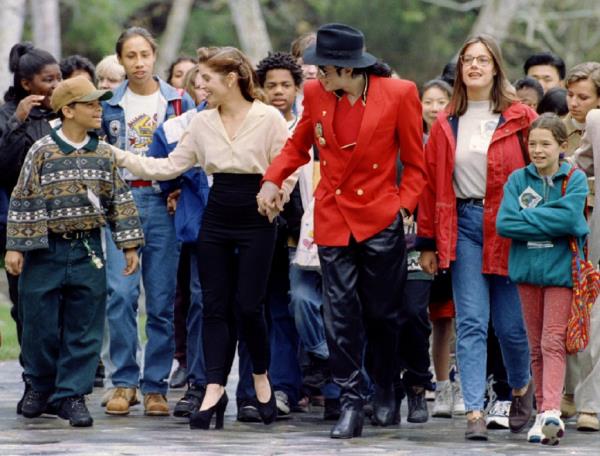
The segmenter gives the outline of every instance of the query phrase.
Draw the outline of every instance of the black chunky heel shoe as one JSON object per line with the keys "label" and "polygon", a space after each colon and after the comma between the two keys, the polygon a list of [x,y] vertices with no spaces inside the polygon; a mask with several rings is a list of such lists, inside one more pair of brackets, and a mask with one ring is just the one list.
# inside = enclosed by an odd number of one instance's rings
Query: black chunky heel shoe
{"label": "black chunky heel shoe", "polygon": [[228,402],[227,393],[224,391],[217,403],[208,409],[203,411],[197,410],[191,414],[189,422],[191,429],[209,429],[213,414],[216,414],[216,418],[215,429],[222,429],[224,424],[224,415]]}
{"label": "black chunky heel shoe", "polygon": [[277,416],[277,411],[276,400],[273,389],[272,384],[270,379],[269,379],[270,394],[271,392],[270,398],[267,403],[263,403],[258,400],[258,397],[256,397],[256,402],[259,414],[264,424],[267,425],[272,423],[276,420]]}
{"label": "black chunky heel shoe", "polygon": [[332,429],[329,436],[333,439],[349,439],[355,437],[360,437],[362,433],[364,418],[364,413],[362,408],[346,408],[341,411],[341,415],[337,422]]}

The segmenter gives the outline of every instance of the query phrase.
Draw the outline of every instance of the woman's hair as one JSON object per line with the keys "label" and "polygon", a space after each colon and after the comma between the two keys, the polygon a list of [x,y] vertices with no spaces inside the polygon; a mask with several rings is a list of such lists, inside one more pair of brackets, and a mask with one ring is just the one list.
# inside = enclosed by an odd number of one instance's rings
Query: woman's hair
{"label": "woman's hair", "polygon": [[60,63],[60,67],[63,79],[69,79],[73,74],[75,72],[79,70],[85,71],[89,75],[91,80],[95,82],[95,68],[93,63],[87,58],[83,56],[79,55],[73,55],[62,59]]}
{"label": "woman's hair", "polygon": [[501,50],[494,39],[486,35],[478,35],[468,39],[463,45],[460,51],[456,71],[456,78],[452,97],[450,101],[448,110],[452,115],[461,116],[466,112],[468,105],[468,100],[466,87],[463,80],[462,69],[463,65],[462,61],[462,57],[469,46],[476,43],[480,43],[484,46],[492,56],[494,68],[496,73],[493,77],[493,83],[491,97],[491,105],[493,112],[500,113],[510,106],[513,102],[517,101],[512,88],[504,70]]}
{"label": "woman's hair", "polygon": [[189,70],[184,77],[183,88],[192,98],[197,106],[202,100],[196,99],[196,92],[195,81],[199,71],[199,67],[200,66],[196,65]]}
{"label": "woman's hair", "polygon": [[117,56],[121,57],[122,50],[125,42],[130,38],[135,36],[139,36],[143,38],[148,42],[152,49],[155,54],[157,50],[157,44],[153,36],[149,31],[142,27],[130,27],[121,33],[121,34],[117,40],[115,48],[116,54]]}
{"label": "woman's hair", "polygon": [[171,79],[172,79],[175,66],[182,62],[190,62],[194,64],[198,63],[197,62],[193,57],[189,56],[181,56],[171,63],[167,71],[167,77],[166,81],[170,84],[171,84]]}
{"label": "woman's hair", "polygon": [[303,75],[302,68],[296,62],[296,61],[290,53],[277,52],[271,53],[259,62],[256,69],[257,78],[260,86],[263,88],[266,80],[267,73],[272,70],[276,70],[280,69],[289,71],[294,81],[294,83],[297,87],[301,86],[303,79]]}
{"label": "woman's hair", "polygon": [[97,64],[96,69],[96,76],[99,77],[104,74],[108,73],[117,74],[123,79],[125,78],[125,71],[123,67],[119,62],[115,54],[110,55],[106,56]]}
{"label": "woman's hair", "polygon": [[528,131],[530,132],[535,129],[542,129],[549,130],[558,144],[561,145],[568,141],[568,133],[564,122],[555,113],[544,113],[532,122]]}
{"label": "woman's hair", "polygon": [[600,63],[596,62],[585,62],[576,65],[567,72],[565,83],[565,87],[568,88],[572,84],[584,80],[590,80],[596,88],[597,97],[600,96]]}
{"label": "woman's hair", "polygon": [[238,48],[228,47],[202,47],[197,50],[199,64],[207,65],[210,69],[223,75],[234,73],[238,75],[238,84],[242,94],[246,100],[251,101],[261,98],[258,88],[258,83],[256,74],[250,61]]}
{"label": "woman's hair", "polygon": [[308,32],[301,35],[297,38],[291,43],[290,52],[296,61],[303,57],[303,54],[306,48],[316,43],[316,32]]}
{"label": "woman's hair", "polygon": [[421,92],[421,99],[426,91],[434,87],[439,89],[446,94],[449,99],[451,98],[453,92],[453,88],[445,81],[441,79],[434,79],[426,82],[423,86]]}
{"label": "woman's hair", "polygon": [[5,102],[13,101],[18,102],[30,94],[22,87],[21,82],[23,79],[31,81],[35,75],[41,72],[45,66],[50,65],[57,64],[56,59],[47,51],[34,47],[32,43],[28,42],[16,43],[10,50],[9,59],[9,69],[13,74],[13,84],[7,91],[4,96]]}
{"label": "woman's hair", "polygon": [[566,115],[569,111],[566,99],[567,93],[567,89],[560,87],[554,87],[546,92],[539,103],[537,109],[538,114],[549,113],[553,113],[562,116]]}

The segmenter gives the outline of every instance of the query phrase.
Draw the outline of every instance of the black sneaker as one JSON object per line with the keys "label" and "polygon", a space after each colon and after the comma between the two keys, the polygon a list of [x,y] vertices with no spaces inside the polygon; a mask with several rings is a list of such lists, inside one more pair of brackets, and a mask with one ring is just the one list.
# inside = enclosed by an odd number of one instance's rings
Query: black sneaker
{"label": "black sneaker", "polygon": [[74,396],[63,399],[58,412],[59,417],[69,421],[70,425],[74,427],[89,427],[93,425],[93,420],[85,403],[85,400],[83,396]]}
{"label": "black sneaker", "polygon": [[262,422],[262,420],[255,403],[252,399],[244,399],[238,400],[237,409],[237,421],[251,423],[257,423]]}
{"label": "black sneaker", "polygon": [[188,417],[195,411],[199,409],[205,394],[206,390],[205,386],[201,385],[190,385],[181,399],[177,403],[172,414],[177,417]]}
{"label": "black sneaker", "polygon": [[423,423],[427,422],[429,417],[426,399],[425,396],[425,389],[421,387],[408,388],[407,394],[408,402],[408,412],[407,421],[411,423]]}
{"label": "black sneaker", "polygon": [[39,416],[44,413],[47,407],[47,403],[51,393],[45,392],[39,392],[34,390],[30,387],[26,392],[22,400],[22,405],[21,407],[22,415],[28,418],[34,418]]}
{"label": "black sneaker", "polygon": [[326,421],[336,421],[340,418],[341,410],[340,399],[329,399],[325,398],[324,404],[324,408],[323,419]]}
{"label": "black sneaker", "polygon": [[183,388],[186,385],[188,373],[186,368],[179,365],[173,373],[170,380],[169,387],[173,389]]}
{"label": "black sneaker", "polygon": [[17,404],[16,411],[17,414],[20,415],[22,414],[22,406],[25,398],[27,394],[32,388],[31,382],[30,381],[28,377],[23,376],[24,386],[24,390],[23,394]]}

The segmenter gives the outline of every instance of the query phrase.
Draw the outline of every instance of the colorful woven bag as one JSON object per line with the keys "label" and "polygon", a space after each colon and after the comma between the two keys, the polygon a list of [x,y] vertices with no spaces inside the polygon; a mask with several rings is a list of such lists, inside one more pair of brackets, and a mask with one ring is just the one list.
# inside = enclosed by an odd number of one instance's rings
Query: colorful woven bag
{"label": "colorful woven bag", "polygon": [[[575,238],[571,237],[569,241],[572,257],[572,270],[573,292],[569,319],[567,328],[566,347],[567,353],[572,354],[583,351],[587,347],[590,336],[590,318],[592,307],[600,293],[600,273],[587,258],[587,248],[584,246],[583,259],[579,253],[579,249]],[[562,183],[562,194],[565,195],[568,181],[576,168],[574,166]]]}

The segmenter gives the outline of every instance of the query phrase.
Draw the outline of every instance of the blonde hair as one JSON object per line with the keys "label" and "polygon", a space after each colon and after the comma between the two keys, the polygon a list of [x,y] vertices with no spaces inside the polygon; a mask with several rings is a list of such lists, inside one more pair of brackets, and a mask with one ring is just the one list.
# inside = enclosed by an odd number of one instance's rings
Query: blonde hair
{"label": "blonde hair", "polygon": [[121,80],[125,80],[125,71],[124,67],[120,64],[116,55],[112,54],[104,57],[96,66],[96,78],[98,79],[101,74],[113,74],[117,75]]}
{"label": "blonde hair", "polygon": [[259,85],[256,73],[249,59],[236,47],[202,47],[197,50],[198,58],[198,63],[206,65],[214,71],[221,74],[226,75],[230,73],[236,73],[238,77],[237,81],[242,94],[246,100],[251,101],[262,98],[260,91],[258,89]]}
{"label": "blonde hair", "polygon": [[197,106],[199,104],[204,100],[198,100],[196,97],[196,90],[195,81],[197,76],[199,72],[199,67],[197,64],[193,67],[185,74],[183,86],[184,90],[191,96]]}
{"label": "blonde hair", "polygon": [[584,80],[590,80],[596,88],[596,92],[597,96],[600,96],[600,63],[591,61],[578,64],[569,70],[565,79],[565,87],[568,88],[572,84]]}

